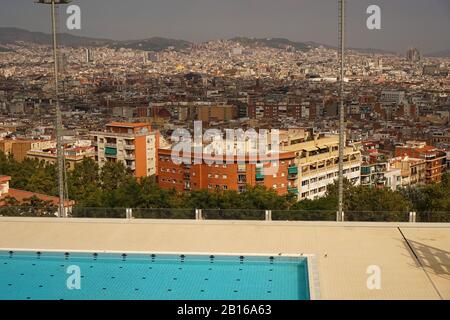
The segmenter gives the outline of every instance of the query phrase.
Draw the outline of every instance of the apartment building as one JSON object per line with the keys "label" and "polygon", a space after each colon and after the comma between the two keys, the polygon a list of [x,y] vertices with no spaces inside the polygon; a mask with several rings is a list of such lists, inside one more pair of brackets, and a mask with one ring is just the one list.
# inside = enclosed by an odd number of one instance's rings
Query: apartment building
{"label": "apartment building", "polygon": [[[85,146],[83,147],[69,147],[64,149],[64,159],[65,165],[67,170],[71,171],[75,168],[76,164],[81,163],[83,159],[88,158],[95,159],[95,148],[90,146]],[[57,164],[57,149],[53,147],[54,148],[42,149],[34,149],[27,152],[27,157],[31,159],[35,159],[41,161],[52,164]]]}
{"label": "apartment building", "polygon": [[114,122],[106,125],[105,131],[95,132],[91,132],[96,155],[96,160],[101,168],[106,162],[122,162],[124,166],[132,171],[136,177],[142,177],[156,175],[157,159],[156,153],[159,145],[159,133],[152,130],[151,126],[146,123],[136,123]]}
{"label": "apartment building", "polygon": [[206,122],[219,121],[228,121],[237,118],[237,107],[233,105],[201,105],[197,107],[197,120]]}
{"label": "apartment building", "polygon": [[395,156],[398,157],[408,156],[408,157],[421,159],[425,160],[426,166],[426,171],[425,180],[427,184],[430,184],[442,181],[442,176],[446,170],[446,152],[443,151],[432,146],[426,145],[426,142],[416,141],[407,141],[405,145],[401,146],[397,146],[395,150]]}
{"label": "apartment building", "polygon": [[407,156],[403,157],[397,157],[389,160],[390,166],[400,170],[402,178],[401,181],[401,186],[404,187],[422,185],[426,183],[426,170],[427,166],[425,160],[416,158],[411,158]]}
{"label": "apartment building", "polygon": [[[246,158],[245,163],[239,163],[235,160],[232,164],[207,164],[208,155],[183,155],[189,164],[177,164],[173,161],[171,148],[162,148],[158,150],[159,165],[158,184],[165,189],[174,189],[178,191],[184,191],[205,189],[212,190],[234,190],[240,192],[244,191],[247,186],[254,186],[261,185],[274,190],[281,195],[289,192],[295,194],[299,200],[325,196],[327,185],[332,184],[338,175],[339,145],[338,136],[332,136],[305,142],[282,145],[278,155],[278,160],[268,159],[260,159],[259,163],[255,163]],[[360,183],[360,173],[361,159],[360,152],[351,147],[345,149],[344,168],[344,176],[356,185]]]}
{"label": "apartment building", "polygon": [[4,153],[8,155],[12,155],[16,161],[21,162],[26,158],[29,151],[32,150],[38,150],[54,148],[56,147],[56,142],[52,140],[36,140],[16,139],[18,140],[12,139],[4,139],[0,141],[0,150],[4,152]]}
{"label": "apartment building", "polygon": [[[291,168],[292,176],[289,172],[293,186],[298,186],[299,193],[298,196],[299,200],[319,198],[325,195],[327,190],[328,185],[333,183],[338,177],[339,149],[339,137],[336,135],[331,135],[305,142],[281,148],[284,151],[295,152],[294,166]],[[361,153],[354,147],[346,147],[344,151],[344,176],[355,185],[360,185]]]}
{"label": "apartment building", "polygon": [[[275,162],[269,159],[262,159],[261,163],[256,163],[247,156],[244,161],[237,161],[237,157],[231,163],[215,164],[209,165],[209,161],[213,160],[210,155],[202,154],[183,155],[184,159],[189,159],[180,165],[173,162],[171,148],[158,149],[159,165],[158,182],[160,186],[165,189],[174,189],[178,191],[185,191],[205,189],[213,191],[216,190],[232,190],[240,192],[245,191],[248,185],[252,186],[261,185],[274,189],[279,194],[285,194],[289,191],[295,193],[299,192],[295,187],[290,185],[288,177],[288,170],[293,165],[295,155],[291,152],[284,152],[279,154],[279,160]],[[269,175],[264,171],[270,169],[275,173]],[[190,165],[185,163],[190,161]]]}
{"label": "apartment building", "polygon": [[366,186],[370,186],[380,188],[390,188],[393,192],[402,186],[402,178],[401,169],[393,167],[387,159],[387,157],[383,154],[379,153],[374,149],[372,149],[362,155],[361,174],[361,185]]}

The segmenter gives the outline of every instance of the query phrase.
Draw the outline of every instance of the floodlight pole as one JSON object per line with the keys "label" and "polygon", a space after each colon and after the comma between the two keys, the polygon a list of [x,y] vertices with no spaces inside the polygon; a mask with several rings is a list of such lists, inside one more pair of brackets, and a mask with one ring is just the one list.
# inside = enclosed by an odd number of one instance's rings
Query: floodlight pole
{"label": "floodlight pole", "polygon": [[53,39],[54,76],[55,103],[56,119],[56,133],[57,155],[58,184],[59,201],[58,214],[59,217],[66,217],[65,205],[65,201],[64,164],[64,148],[62,138],[62,117],[59,99],[59,81],[58,58],[57,33],[56,4],[65,4],[71,2],[68,0],[38,0],[38,3],[47,4],[51,4],[52,33]]}
{"label": "floodlight pole", "polygon": [[340,49],[340,76],[339,99],[340,103],[339,108],[339,170],[338,189],[339,187],[338,196],[338,206],[339,216],[342,217],[343,215],[343,198],[344,194],[343,185],[343,175],[344,167],[343,163],[345,146],[345,122],[344,93],[344,78],[345,74],[344,70],[345,66],[345,0],[339,0],[340,4],[340,18],[339,27]]}

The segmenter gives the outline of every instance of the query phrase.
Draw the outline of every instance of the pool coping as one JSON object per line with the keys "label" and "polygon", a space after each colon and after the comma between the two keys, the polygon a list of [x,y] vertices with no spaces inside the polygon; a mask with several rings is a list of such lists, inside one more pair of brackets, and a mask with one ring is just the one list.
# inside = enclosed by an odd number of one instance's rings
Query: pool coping
{"label": "pool coping", "polygon": [[[207,256],[213,254],[216,256],[238,256],[267,257],[272,256],[298,258],[306,258],[308,275],[309,300],[320,300],[320,287],[317,257],[315,254],[290,254],[276,253],[272,254],[268,253],[260,254],[262,253],[238,253],[228,252],[226,253],[222,252],[217,253],[205,252],[185,252],[155,251],[127,251],[105,250],[72,250],[68,249],[67,252],[80,253],[93,253],[116,254],[122,254],[124,253],[140,255],[156,254],[159,255],[178,255],[182,254],[187,255],[196,255]],[[66,251],[51,249],[39,249],[33,248],[29,249],[19,248],[0,248],[0,251],[29,252],[37,252],[39,251],[53,253],[63,253]]]}

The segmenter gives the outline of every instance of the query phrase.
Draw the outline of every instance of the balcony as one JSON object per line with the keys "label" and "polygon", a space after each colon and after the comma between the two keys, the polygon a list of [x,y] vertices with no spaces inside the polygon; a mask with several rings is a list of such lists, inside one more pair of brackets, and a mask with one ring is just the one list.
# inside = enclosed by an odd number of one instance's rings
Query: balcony
{"label": "balcony", "polygon": [[257,170],[256,173],[256,181],[260,181],[264,180],[264,175],[263,170]]}
{"label": "balcony", "polygon": [[238,178],[238,182],[239,184],[243,184],[247,183],[247,179],[246,175],[239,175]]}
{"label": "balcony", "polygon": [[115,148],[110,147],[106,147],[105,150],[105,156],[108,157],[117,157],[117,149]]}
{"label": "balcony", "polygon": [[298,195],[299,193],[299,192],[297,187],[288,187],[288,192],[291,193]]}
{"label": "balcony", "polygon": [[115,143],[107,142],[109,143],[105,143],[105,147],[108,148],[117,148],[117,147],[116,143]]}
{"label": "balcony", "polygon": [[298,167],[296,166],[292,166],[288,168],[288,173],[291,175],[297,175],[298,173]]}
{"label": "balcony", "polygon": [[125,150],[135,150],[135,145],[133,144],[125,144],[124,147]]}

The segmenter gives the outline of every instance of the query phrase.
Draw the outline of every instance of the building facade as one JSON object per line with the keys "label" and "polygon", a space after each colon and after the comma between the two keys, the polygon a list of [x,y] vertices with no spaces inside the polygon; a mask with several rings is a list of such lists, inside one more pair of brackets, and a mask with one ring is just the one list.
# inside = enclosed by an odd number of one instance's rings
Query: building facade
{"label": "building facade", "polygon": [[150,125],[146,123],[127,123],[116,122],[106,125],[105,131],[97,132],[92,132],[96,156],[96,160],[101,168],[108,162],[118,162],[123,163],[126,168],[132,171],[136,177],[152,176],[157,174],[157,158],[156,154],[159,144],[159,133],[153,131]]}
{"label": "building facade", "polygon": [[445,152],[434,147],[428,145],[424,142],[416,141],[408,141],[405,145],[401,146],[397,146],[395,150],[395,156],[398,157],[407,156],[412,158],[416,158],[425,160],[426,166],[426,175],[425,179],[427,184],[430,184],[439,182],[442,180],[442,176],[446,171],[446,152]]}
{"label": "building facade", "polygon": [[[158,156],[159,165],[158,180],[159,186],[165,189],[174,189],[178,191],[185,191],[205,189],[210,190],[234,190],[240,192],[245,191],[247,186],[256,186],[261,185],[274,190],[281,195],[289,193],[295,194],[299,200],[317,198],[325,195],[328,185],[333,183],[338,177],[339,145],[338,136],[332,136],[305,142],[282,145],[276,160],[259,159],[258,164],[246,158],[245,163],[238,162],[207,165],[208,155],[191,155],[183,156],[189,158],[189,164],[178,164],[174,162],[170,148],[158,149]],[[360,152],[352,147],[347,147],[345,151],[344,166],[344,176],[357,186],[360,182],[361,157]]]}

